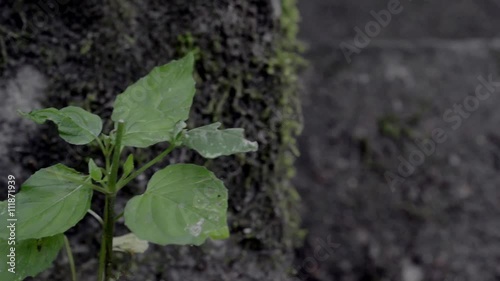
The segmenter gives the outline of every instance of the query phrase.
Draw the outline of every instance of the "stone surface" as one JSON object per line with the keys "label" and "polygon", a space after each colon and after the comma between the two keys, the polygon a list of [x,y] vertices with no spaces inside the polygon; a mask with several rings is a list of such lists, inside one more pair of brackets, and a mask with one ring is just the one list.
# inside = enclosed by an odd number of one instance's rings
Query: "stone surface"
{"label": "stone surface", "polygon": [[[500,256],[500,192],[499,161],[500,87],[494,85],[493,92],[462,117],[452,113],[455,105],[473,106],[476,89],[481,83],[477,77],[489,77],[500,82],[499,65],[500,50],[494,27],[497,20],[492,13],[499,10],[492,1],[464,1],[448,7],[442,2],[428,3],[392,24],[348,63],[338,45],[341,40],[352,35],[353,26],[365,21],[370,10],[383,6],[383,1],[319,1],[302,1],[303,20],[302,37],[310,47],[307,54],[311,67],[303,74],[305,130],[300,142],[301,156],[298,164],[296,182],[304,202],[303,213],[305,228],[309,230],[305,248],[295,262],[301,280],[426,280],[431,281],[454,280],[495,280],[500,278],[498,263]],[[399,176],[402,163],[411,157],[416,164],[413,173],[390,187],[385,176],[387,171]],[[416,143],[430,139],[437,128],[447,139],[431,148],[428,156],[418,151]],[[322,252],[320,240],[327,240],[339,245],[327,255]]]}
{"label": "stone surface", "polygon": [[490,38],[498,36],[500,32],[497,27],[500,21],[497,15],[500,10],[500,3],[494,0],[476,1],[471,0],[449,1],[409,0],[360,0],[356,1],[346,0],[312,0],[308,1],[298,1],[303,20],[301,32],[306,40],[314,44],[336,40],[352,39],[356,34],[354,28],[358,27],[363,30],[369,22],[375,19],[370,11],[379,12],[383,10],[387,10],[390,3],[400,3],[399,7],[400,13],[393,15],[386,27],[382,28],[378,38],[403,38],[407,39],[432,38],[460,39],[465,38]]}
{"label": "stone surface", "polygon": [[[149,0],[105,1],[26,1],[0,0],[0,92],[7,103],[0,105],[0,109],[8,111],[17,104],[9,85],[19,83],[29,108],[78,105],[104,118],[109,117],[114,98],[130,84],[150,71],[153,67],[183,56],[189,51],[196,51],[196,71],[197,91],[189,124],[190,128],[220,121],[224,127],[244,127],[249,139],[258,141],[260,148],[258,152],[206,161],[193,152],[178,149],[166,163],[193,162],[206,165],[224,180],[230,195],[229,223],[232,235],[228,241],[208,243],[202,247],[152,247],[146,254],[133,257],[123,256],[117,270],[122,274],[122,280],[283,280],[288,276],[299,218],[294,190],[290,183],[293,167],[295,139],[300,123],[296,85],[296,12],[295,1],[174,0],[166,1]],[[84,148],[67,145],[58,138],[56,129],[50,124],[38,126],[27,135],[22,135],[26,128],[14,129],[21,121],[10,119],[10,111],[0,116],[0,124],[9,126],[0,130],[9,136],[0,142],[0,156],[8,155],[0,160],[1,168],[17,166],[16,175],[21,182],[38,169],[60,162],[86,172],[86,155],[97,155],[97,147]],[[88,215],[80,224],[67,232],[75,249],[75,258],[80,267],[80,281],[94,280],[100,236],[100,226]],[[62,254],[54,267],[35,280],[67,280],[69,270],[66,257]],[[117,212],[123,209],[126,199],[142,191],[153,169],[131,187],[124,189],[118,201]],[[137,161],[144,162],[166,147],[159,145],[150,150],[135,151]],[[42,84],[33,73],[30,78],[18,77],[28,63],[46,78]],[[103,198],[96,195],[93,210],[102,210]],[[117,236],[129,231],[121,224],[117,229]],[[32,92],[44,97],[30,103]],[[13,141],[17,150],[9,149]],[[112,126],[108,122],[105,132]]]}
{"label": "stone surface", "polygon": [[11,162],[10,153],[23,149],[19,145],[23,140],[31,134],[36,131],[35,125],[31,122],[22,119],[17,111],[27,111],[40,106],[39,104],[43,97],[44,90],[47,85],[47,78],[35,68],[29,65],[25,65],[19,67],[14,76],[4,80],[0,80],[0,96],[3,100],[0,104],[0,132],[2,135],[0,139],[0,170],[0,178],[7,178],[8,175],[19,175],[22,170],[20,163]]}

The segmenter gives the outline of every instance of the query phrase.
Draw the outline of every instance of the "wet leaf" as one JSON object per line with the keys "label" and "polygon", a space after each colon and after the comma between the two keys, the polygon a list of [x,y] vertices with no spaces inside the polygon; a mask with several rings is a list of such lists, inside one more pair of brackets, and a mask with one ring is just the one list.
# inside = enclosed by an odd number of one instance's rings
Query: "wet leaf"
{"label": "wet leaf", "polygon": [[57,165],[42,169],[37,172],[33,175],[23,184],[19,193],[15,195],[15,212],[12,212],[12,205],[7,201],[0,202],[0,239],[7,239],[9,236],[9,231],[5,225],[10,223],[6,220],[14,218],[17,219],[16,226],[16,238],[19,240],[48,237],[64,232],[78,223],[86,214],[90,206],[93,190],[87,185],[83,183],[89,183],[89,178],[68,167],[58,163]]}
{"label": "wet leaf", "polygon": [[103,174],[101,170],[95,163],[93,159],[90,159],[88,165],[89,173],[92,179],[96,181],[100,181],[102,178]]}
{"label": "wet leaf", "polygon": [[38,110],[35,110],[29,113],[19,112],[25,117],[30,119],[39,124],[41,124],[49,120],[55,123],[58,127],[59,133],[62,138],[69,143],[77,145],[83,145],[91,142],[98,137],[102,130],[102,121],[100,117],[84,110],[84,109],[78,107],[71,106],[60,109],[50,108]]}
{"label": "wet leaf", "polygon": [[134,167],[134,158],[133,154],[130,154],[127,158],[127,159],[123,166],[123,176],[125,177],[129,175],[133,171]]}
{"label": "wet leaf", "polygon": [[146,192],[142,195],[132,198],[128,203],[125,209],[125,223],[139,238],[161,245],[177,244],[182,245],[190,244],[195,245],[201,245],[207,238],[218,239],[226,239],[229,235],[226,218],[228,194],[224,184],[211,172],[203,167],[190,164],[175,164],[155,173],[148,184]]}
{"label": "wet leaf", "polygon": [[[28,277],[33,277],[50,267],[60,251],[64,244],[64,236],[60,234],[55,236],[42,238],[43,239],[32,239],[20,241],[16,241],[14,245],[9,245],[9,240],[0,240],[0,280],[17,281],[21,281]],[[9,264],[11,261],[12,251],[12,247],[15,251],[15,269],[10,269],[13,264]]]}
{"label": "wet leaf", "polygon": [[187,131],[184,135],[183,140],[183,144],[195,150],[206,158],[215,158],[221,156],[253,151],[257,151],[258,147],[258,143],[249,141],[244,138],[244,130],[240,128],[236,128],[221,130],[218,129],[222,123],[217,122],[212,124]]}
{"label": "wet leaf", "polygon": [[155,68],[147,75],[129,87],[121,94],[116,99],[112,116],[112,120],[116,122],[121,120],[125,122],[125,131],[123,139],[123,145],[135,147],[147,147],[157,143],[170,140],[178,122],[187,120],[192,102],[195,92],[195,82],[193,78],[194,58],[192,54],[189,54],[180,60],[171,62],[165,65]]}

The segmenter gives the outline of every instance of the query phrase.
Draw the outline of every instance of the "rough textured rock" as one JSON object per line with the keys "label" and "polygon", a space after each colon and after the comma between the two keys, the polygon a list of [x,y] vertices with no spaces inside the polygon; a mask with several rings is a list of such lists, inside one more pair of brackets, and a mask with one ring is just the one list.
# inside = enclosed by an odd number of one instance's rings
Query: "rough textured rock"
{"label": "rough textured rock", "polygon": [[36,126],[30,122],[20,119],[17,110],[22,110],[26,111],[39,106],[40,99],[43,99],[43,92],[46,86],[47,81],[43,74],[39,72],[31,66],[24,66],[18,68],[17,72],[10,79],[0,80],[0,96],[3,101],[0,107],[1,116],[0,123],[0,130],[2,134],[2,138],[0,138],[0,158],[6,160],[0,161],[0,178],[6,178],[9,174],[18,175],[21,171],[20,166],[15,163],[11,163],[7,160],[10,153],[19,151],[13,151],[11,144],[16,143],[30,136],[31,133],[36,132]]}
{"label": "rough textured rock", "polygon": [[[443,116],[447,110],[453,110],[455,104],[463,104],[480,83],[477,78],[492,75],[495,81],[499,80],[497,62],[490,59],[498,54],[499,49],[479,43],[457,49],[436,47],[370,48],[350,65],[328,57],[332,50],[314,51],[322,59],[309,74],[307,87],[311,92],[304,101],[305,130],[302,142],[303,157],[299,160],[297,183],[304,197],[306,208],[306,224],[312,238],[329,236],[339,247],[322,268],[323,280],[331,280],[325,276],[340,276],[340,280],[357,280],[365,275],[375,278],[397,276],[400,269],[409,267],[401,262],[407,258],[425,268],[425,280],[442,280],[453,277],[471,279],[494,280],[498,275],[496,260],[500,255],[500,249],[496,243],[499,227],[497,221],[500,214],[497,185],[498,123],[500,119],[498,112],[500,88],[479,104],[476,111],[466,112],[469,117],[451,121]],[[384,173],[391,172],[400,176],[403,162],[400,157],[413,162],[414,171],[400,183],[389,186]],[[442,129],[446,137],[443,143],[434,143],[428,157],[417,145],[424,140],[427,144],[435,129]],[[331,73],[317,77],[316,73]],[[335,72],[328,72],[334,64]]]}
{"label": "rough textured rock", "polygon": [[[259,142],[260,152],[242,156],[226,157],[205,163],[199,156],[183,151],[176,152],[169,161],[194,161],[208,166],[223,178],[230,191],[230,224],[233,235],[230,240],[210,243],[202,247],[177,247],[157,248],[145,255],[132,259],[126,256],[119,270],[124,274],[121,280],[173,280],[284,280],[288,274],[298,227],[297,196],[289,181],[293,173],[293,161],[296,154],[295,137],[300,130],[300,112],[297,99],[296,72],[300,60],[296,54],[297,11],[293,0],[213,1],[154,1],[47,1],[2,1],[0,15],[0,76],[6,85],[25,67],[29,66],[47,78],[42,105],[60,107],[70,104],[80,105],[103,117],[109,117],[113,98],[129,84],[148,72],[153,67],[185,54],[189,50],[197,50],[196,76],[198,91],[192,112],[191,126],[206,124],[218,119],[227,127],[244,127],[248,137]],[[85,171],[84,160],[80,153],[95,153],[97,148],[70,147],[57,138],[55,129],[47,124],[29,135],[1,147],[10,147],[9,159],[3,158],[2,166],[18,163],[22,169],[18,177],[24,179],[37,169],[60,161]],[[89,280],[95,271],[99,234],[97,222],[87,217],[80,225],[69,231],[83,280]],[[66,259],[63,254],[53,270],[41,276],[36,280],[66,280],[68,273]],[[138,193],[144,186],[145,177],[125,192],[127,196]],[[145,160],[162,147],[156,147],[149,151],[135,153]],[[94,203],[94,208],[103,203],[99,198]],[[118,228],[119,235],[127,230]]]}
{"label": "rough textured rock", "polygon": [[320,0],[313,0],[309,1],[300,1],[299,6],[304,22],[301,27],[302,33],[311,44],[325,43],[340,40],[353,38],[356,34],[355,27],[363,29],[369,22],[375,20],[370,11],[378,12],[388,9],[389,3],[399,3],[398,7],[401,7],[401,13],[393,15],[389,24],[381,30],[378,38],[394,38],[411,40],[425,38],[457,39],[468,38],[489,38],[498,36],[500,33],[497,27],[500,22],[497,15],[500,5],[496,0],[474,1],[468,0],[454,1],[408,0],[386,0],[362,1],[338,0],[334,1]]}
{"label": "rough textured rock", "polygon": [[[297,262],[303,280],[423,280],[433,281],[496,280],[500,277],[498,262],[500,255],[499,239],[500,225],[498,160],[500,88],[494,87],[490,97],[478,103],[476,109],[472,98],[481,82],[477,78],[492,76],[494,81],[500,81],[498,39],[489,39],[498,33],[495,15],[500,9],[493,1],[412,1],[421,8],[415,10],[409,9],[391,24],[348,64],[337,44],[352,35],[353,27],[372,20],[369,10],[381,10],[390,1],[331,1],[313,0],[300,3],[304,12],[303,39],[311,46],[306,56],[312,63],[304,77],[306,95],[303,100],[305,128],[299,143],[302,154],[297,166],[298,174],[296,182],[304,201],[304,222],[309,231],[305,248]],[[436,128],[441,128],[447,137],[444,142],[435,145],[435,151],[418,160],[416,140],[428,140]],[[407,160],[413,155],[413,162],[419,163],[405,181],[390,187],[384,176],[387,171],[397,174],[402,162],[401,157]],[[473,110],[464,115],[459,126],[455,116],[453,122],[443,114],[466,101]],[[326,255],[317,251],[321,245],[318,241],[328,240],[337,247]],[[453,17],[438,16],[451,13]]]}

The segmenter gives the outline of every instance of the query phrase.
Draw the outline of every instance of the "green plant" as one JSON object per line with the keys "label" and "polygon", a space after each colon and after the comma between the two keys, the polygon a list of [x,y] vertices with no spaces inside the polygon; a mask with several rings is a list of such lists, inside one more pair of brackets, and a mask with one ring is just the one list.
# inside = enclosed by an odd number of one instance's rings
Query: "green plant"
{"label": "green plant", "polygon": [[[210,158],[257,150],[257,143],[245,140],[243,129],[219,129],[221,124],[217,123],[189,130],[185,129],[195,90],[195,82],[192,76],[194,64],[193,54],[189,54],[183,59],[155,68],[146,76],[127,88],[115,101],[112,117],[115,127],[108,135],[102,133],[103,123],[99,117],[80,108],[71,106],[59,110],[54,108],[43,109],[21,114],[37,123],[43,123],[49,120],[57,125],[60,136],[66,141],[75,145],[86,145],[96,142],[104,154],[103,167],[99,167],[91,158],[88,163],[88,174],[84,174],[61,164],[39,170],[22,185],[21,191],[10,199],[0,203],[0,221],[9,225],[14,218],[14,231],[4,226],[0,228],[0,280],[21,280],[28,276],[33,276],[49,267],[62,247],[66,245],[74,281],[76,273],[68,240],[63,234],[89,213],[102,222],[103,228],[98,276],[98,281],[107,281],[116,278],[112,273],[113,251],[143,252],[147,246],[145,241],[163,245],[201,245],[207,238],[223,239],[229,236],[226,219],[228,193],[223,183],[204,167],[191,164],[174,164],[158,171],[151,178],[144,194],[134,197],[128,201],[122,214],[115,215],[115,199],[120,190],[150,167],[164,159],[174,148],[184,146],[193,149],[206,158]],[[169,148],[140,168],[135,169],[132,153],[122,162],[122,152],[125,147],[145,148],[161,142],[169,142]],[[94,191],[101,193],[106,197],[102,220],[90,207]],[[122,215],[131,234],[113,239],[114,227],[117,220]],[[8,254],[15,252],[13,273],[11,259]]]}

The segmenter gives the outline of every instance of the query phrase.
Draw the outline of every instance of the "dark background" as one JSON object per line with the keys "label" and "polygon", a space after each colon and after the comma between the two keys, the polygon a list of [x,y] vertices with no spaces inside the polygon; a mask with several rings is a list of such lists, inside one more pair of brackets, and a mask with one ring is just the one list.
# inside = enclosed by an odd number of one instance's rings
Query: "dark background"
{"label": "dark background", "polygon": [[[350,65],[345,59],[339,46],[340,42],[353,42],[356,27],[362,28],[374,19],[370,12],[386,9],[389,1],[311,0],[298,2],[302,16],[301,37],[309,47],[306,56],[311,65],[302,76],[304,85],[303,106],[305,129],[300,141],[301,157],[298,162],[298,174],[295,180],[304,201],[303,220],[309,232],[306,250],[297,262],[309,269],[310,280],[337,280],[348,281],[385,280],[418,281],[500,280],[500,221],[499,156],[500,92],[498,88],[467,117],[456,130],[442,117],[445,112],[474,94],[480,75],[500,81],[498,73],[500,44],[498,26],[500,7],[499,1],[401,1],[402,11],[358,54],[354,54]],[[401,156],[406,159],[415,148],[415,139],[429,139],[436,128],[444,129],[447,137],[404,182],[389,188],[384,175],[388,170],[397,174]],[[328,237],[339,246],[329,256],[312,259],[321,239],[325,242]]]}
{"label": "dark background", "polygon": [[[474,96],[480,77],[500,80],[499,2],[491,0],[434,1],[400,0],[401,13],[391,15],[389,22],[347,61],[340,44],[353,44],[357,27],[363,30],[374,20],[372,13],[387,9],[390,0],[237,0],[185,0],[67,1],[47,19],[34,20],[40,10],[38,1],[0,0],[0,177],[14,173],[21,182],[38,169],[60,162],[85,171],[86,155],[95,155],[96,149],[74,148],[61,141],[52,125],[39,126],[20,119],[15,110],[78,105],[107,118],[115,95],[156,65],[163,64],[193,49],[200,50],[196,75],[198,91],[191,117],[190,127],[221,120],[226,127],[245,127],[249,139],[260,142],[259,153],[207,162],[191,152],[177,151],[169,161],[205,164],[223,178],[231,194],[229,221],[232,236],[229,240],[210,242],[201,247],[152,247],[144,256],[120,257],[122,280],[198,280],[425,281],[500,280],[500,114],[498,110],[500,89],[494,88],[489,98],[478,102],[477,107],[459,118],[460,125],[443,116]],[[98,224],[89,216],[69,232],[81,280],[94,280],[100,234]],[[416,143],[429,142],[437,128],[447,137],[407,174],[392,186],[386,179],[387,172],[398,175],[404,161],[422,152]],[[52,269],[31,280],[69,280],[67,258],[62,253]],[[125,199],[143,190],[147,176],[125,190],[118,207],[122,209]],[[161,150],[161,146],[136,154],[144,161]],[[302,124],[304,129],[297,142],[301,157],[297,158],[295,141]],[[41,24],[37,29],[24,28],[35,21]],[[93,207],[98,210],[103,200],[96,198]],[[296,55],[301,50],[306,63]],[[128,231],[118,227],[119,235]]]}

